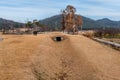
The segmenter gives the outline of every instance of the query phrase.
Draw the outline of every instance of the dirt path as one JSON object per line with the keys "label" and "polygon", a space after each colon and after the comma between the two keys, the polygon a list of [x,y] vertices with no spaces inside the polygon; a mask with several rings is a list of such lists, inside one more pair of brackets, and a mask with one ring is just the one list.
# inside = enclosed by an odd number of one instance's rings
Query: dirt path
{"label": "dirt path", "polygon": [[[37,36],[30,35],[16,36],[2,36],[4,37],[4,41],[0,42],[0,80],[120,80],[120,52],[117,51],[110,48],[80,35],[69,35],[61,33],[51,33],[49,34],[41,34]],[[64,36],[65,38],[64,40],[60,42],[56,42],[51,39],[51,37],[53,37],[57,35]]]}

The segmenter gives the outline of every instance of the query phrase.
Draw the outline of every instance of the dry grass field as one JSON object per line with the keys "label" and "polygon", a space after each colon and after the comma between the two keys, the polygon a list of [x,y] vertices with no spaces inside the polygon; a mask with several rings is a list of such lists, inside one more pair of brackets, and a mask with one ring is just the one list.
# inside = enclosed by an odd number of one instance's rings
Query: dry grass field
{"label": "dry grass field", "polygon": [[[120,80],[120,52],[113,49],[107,46],[101,45],[101,44],[81,35],[70,35],[61,33],[53,32],[55,33],[44,34],[40,34],[36,36],[32,35],[0,35],[5,39],[2,41],[0,41],[0,80]],[[64,40],[59,42],[53,41],[51,38],[55,36],[60,36],[64,37]]]}

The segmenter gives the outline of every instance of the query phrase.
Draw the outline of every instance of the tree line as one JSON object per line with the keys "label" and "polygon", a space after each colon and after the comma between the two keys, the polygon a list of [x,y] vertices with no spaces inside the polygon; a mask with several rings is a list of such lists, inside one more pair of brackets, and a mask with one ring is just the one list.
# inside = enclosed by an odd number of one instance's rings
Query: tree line
{"label": "tree line", "polygon": [[102,37],[109,38],[120,38],[120,28],[102,28],[100,29],[95,31],[94,36],[97,37],[104,38]]}
{"label": "tree line", "polygon": [[36,20],[30,21],[25,22],[27,23],[22,24],[18,23],[14,24],[7,24],[3,26],[1,32],[2,30],[3,35],[4,34],[16,33],[14,32],[19,33],[20,32],[19,28],[24,28],[25,29],[25,33],[29,33],[33,31],[43,31],[41,32],[45,31],[45,26],[41,23],[39,22],[41,21],[39,21],[35,19]]}

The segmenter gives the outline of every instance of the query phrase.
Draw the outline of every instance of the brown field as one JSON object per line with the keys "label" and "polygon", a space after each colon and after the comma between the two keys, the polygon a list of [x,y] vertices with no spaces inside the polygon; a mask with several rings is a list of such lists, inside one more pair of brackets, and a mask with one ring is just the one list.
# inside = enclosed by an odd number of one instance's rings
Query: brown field
{"label": "brown field", "polygon": [[[71,35],[60,33],[50,33],[48,34],[40,34],[36,36],[30,35],[3,35],[1,36],[5,39],[2,41],[0,41],[0,80],[120,80],[120,52],[113,49],[107,46],[101,45],[101,44],[81,35]],[[60,42],[56,42],[52,40],[52,37],[57,36],[59,36],[57,35],[63,36],[64,40]]]}

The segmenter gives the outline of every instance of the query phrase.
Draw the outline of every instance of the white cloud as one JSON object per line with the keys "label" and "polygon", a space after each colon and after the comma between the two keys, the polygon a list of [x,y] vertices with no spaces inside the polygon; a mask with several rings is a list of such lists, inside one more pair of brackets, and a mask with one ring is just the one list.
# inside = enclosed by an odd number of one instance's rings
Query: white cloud
{"label": "white cloud", "polygon": [[120,0],[86,0],[89,1],[93,2],[92,1],[94,2],[101,3],[105,5],[114,6],[119,6],[120,8]]}
{"label": "white cloud", "polygon": [[19,21],[23,22],[27,19],[31,19],[29,20],[34,19],[42,19],[46,17],[44,16],[48,16],[46,18],[49,16],[51,16],[57,14],[55,13],[59,11],[58,10],[54,8],[41,8],[43,7],[39,8],[31,8],[27,7],[21,8],[17,8],[11,7],[13,8],[7,7],[0,7],[0,10],[2,10],[2,12],[0,12],[0,18],[2,15],[2,18],[13,19],[17,20],[15,21]]}
{"label": "white cloud", "polygon": [[120,3],[120,0],[87,0],[90,1],[102,2],[103,4],[103,2],[106,3]]}
{"label": "white cloud", "polygon": [[63,9],[65,9],[66,6],[70,4],[71,5],[75,6],[77,10],[77,13],[82,15],[85,16],[96,19],[97,17],[97,19],[102,17],[106,17],[117,20],[120,20],[120,8],[119,10],[120,5],[118,4],[120,4],[120,0],[86,0],[82,1],[78,0],[73,0],[69,1],[63,0],[58,1],[60,0],[53,1],[47,0],[33,0],[35,1],[31,0],[1,0],[0,3],[0,17],[5,18],[11,19],[13,20],[20,21],[24,22],[27,19],[31,19],[29,20],[36,19],[41,19],[45,18],[58,14],[60,14],[60,10]]}

